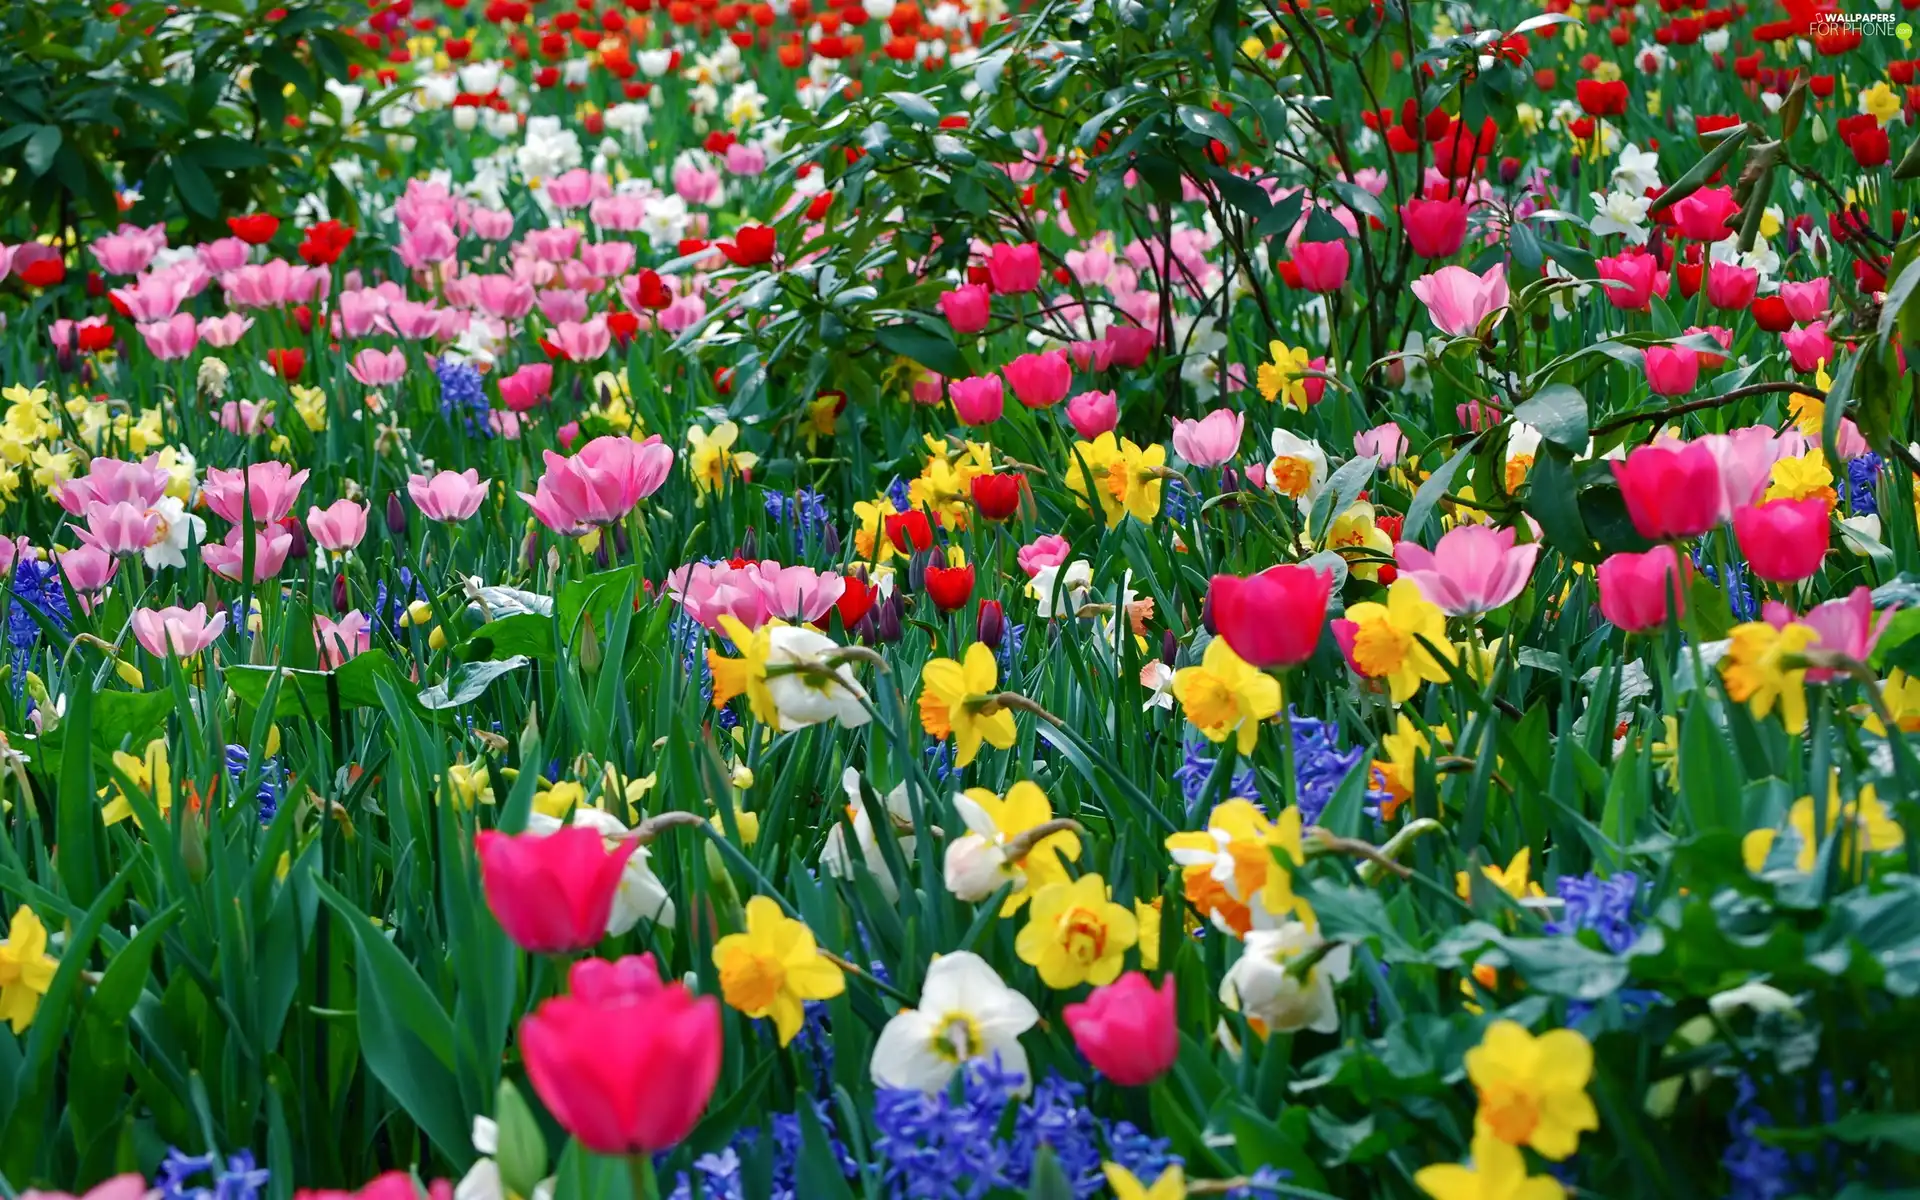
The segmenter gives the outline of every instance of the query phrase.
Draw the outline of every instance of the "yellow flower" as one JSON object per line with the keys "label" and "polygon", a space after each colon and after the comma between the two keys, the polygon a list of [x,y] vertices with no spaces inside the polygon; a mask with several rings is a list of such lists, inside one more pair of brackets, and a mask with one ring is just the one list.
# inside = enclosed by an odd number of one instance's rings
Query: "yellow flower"
{"label": "yellow flower", "polygon": [[1831,503],[1837,503],[1837,495],[1833,487],[1834,478],[1821,450],[1813,450],[1804,455],[1783,457],[1772,465],[1769,485],[1763,499],[1804,499],[1816,496],[1824,497]]}
{"label": "yellow flower", "polygon": [[757,456],[747,452],[734,452],[732,448],[739,436],[739,428],[733,421],[721,421],[710,432],[698,426],[689,427],[688,434],[690,472],[698,489],[703,492],[711,491],[721,486],[730,475],[750,471],[758,462]]}
{"label": "yellow flower", "polygon": [[1818,631],[1800,622],[1791,622],[1781,629],[1763,621],[1744,623],[1731,629],[1729,647],[1720,665],[1727,693],[1734,702],[1747,704],[1755,719],[1765,718],[1778,704],[1787,733],[1798,734],[1806,728],[1807,712],[1804,684],[1806,666],[1790,666],[1786,660],[1803,654],[1810,645],[1819,640]]}
{"label": "yellow flower", "polygon": [[1148,971],[1159,969],[1159,950],[1161,934],[1162,908],[1161,898],[1156,897],[1151,903],[1137,899],[1134,903],[1134,913],[1138,927],[1137,943],[1142,969]]}
{"label": "yellow flower", "polygon": [[1175,863],[1182,868],[1182,880],[1189,907],[1240,937],[1252,929],[1255,898],[1267,913],[1277,917],[1299,909],[1310,923],[1311,911],[1291,893],[1291,871],[1276,869],[1276,850],[1283,851],[1294,865],[1305,860],[1301,840],[1302,817],[1297,806],[1283,809],[1277,821],[1269,821],[1256,805],[1243,798],[1233,798],[1214,807],[1204,831],[1172,834],[1164,843]]}
{"label": "yellow flower", "polygon": [[1129,514],[1149,525],[1160,509],[1165,447],[1158,444],[1143,448],[1128,440],[1107,431],[1091,441],[1076,442],[1066,470],[1066,488],[1090,507],[1097,504],[1108,528],[1115,528]]}
{"label": "yellow flower", "polygon": [[[173,796],[166,740],[157,737],[148,743],[142,757],[137,758],[122,751],[115,751],[112,756],[113,764],[134,788],[149,797],[163,818],[170,813]],[[116,779],[115,784],[116,798],[102,808],[103,823],[111,825],[132,816],[138,826],[142,823],[130,803],[126,792]]]}
{"label": "yellow flower", "polygon": [[854,536],[855,552],[860,559],[877,564],[886,562],[899,552],[886,532],[884,523],[887,516],[898,515],[900,511],[887,494],[881,493],[872,502],[861,501],[852,505],[857,524]]}
{"label": "yellow flower", "polygon": [[[1844,869],[1852,871],[1861,852],[1884,852],[1904,845],[1904,831],[1879,800],[1872,784],[1862,785],[1852,804],[1842,800],[1838,772],[1832,772],[1826,806],[1824,835],[1816,836],[1814,797],[1802,796],[1790,807],[1787,823],[1799,838],[1794,868],[1803,873],[1814,869],[1820,843],[1835,836],[1842,822],[1846,822]],[[1743,856],[1749,872],[1762,870],[1778,835],[1776,829],[1767,828],[1750,831],[1743,840]]]}
{"label": "yellow flower", "polygon": [[[1530,848],[1522,848],[1513,857],[1505,869],[1489,864],[1481,868],[1483,875],[1497,887],[1516,900],[1546,895],[1540,885],[1530,881]],[[1467,872],[1456,872],[1456,888],[1462,899],[1471,899],[1471,884]]]}
{"label": "yellow flower", "polygon": [[31,475],[34,484],[51,496],[56,489],[73,476],[74,456],[70,451],[54,452],[44,447],[36,447],[30,455]]}
{"label": "yellow flower", "polygon": [[728,657],[711,648],[706,652],[713,679],[712,707],[720,710],[737,695],[747,695],[751,712],[756,719],[774,729],[779,729],[779,710],[768,684],[768,659],[771,653],[771,632],[785,624],[777,619],[766,621],[756,630],[750,630],[733,614],[722,614],[718,619],[723,631],[741,654],[739,658]]}
{"label": "yellow flower", "polygon": [[1310,403],[1304,374],[1311,370],[1311,354],[1303,347],[1290,348],[1278,340],[1270,342],[1271,361],[1260,366],[1256,374],[1256,383],[1261,396],[1270,403],[1284,397],[1285,404],[1305,412]]}
{"label": "yellow flower", "polygon": [[[733,812],[733,817],[743,845],[750,848],[757,843],[760,831],[760,814],[735,806]],[[717,811],[709,820],[710,825],[723,836],[727,835],[724,815]]]}
{"label": "yellow flower", "polygon": [[962,663],[945,657],[930,660],[922,670],[919,706],[923,729],[936,740],[954,736],[956,746],[955,765],[962,768],[974,761],[983,740],[1002,750],[1012,747],[1016,734],[1012,712],[986,699],[997,692],[998,668],[992,650],[977,641],[968,647]]}
{"label": "yellow flower", "polygon": [[533,804],[535,811],[557,819],[562,819],[577,804],[584,802],[585,788],[575,781],[560,781],[536,793]]}
{"label": "yellow flower", "polygon": [[1443,1164],[1425,1167],[1415,1173],[1413,1182],[1435,1200],[1564,1200],[1567,1191],[1559,1181],[1549,1176],[1529,1177],[1520,1151],[1482,1130],[1476,1133],[1472,1147],[1472,1166]]}
{"label": "yellow flower", "polygon": [[1555,1029],[1537,1038],[1512,1020],[1498,1020],[1489,1025],[1480,1044],[1465,1054],[1465,1068],[1480,1097],[1476,1127],[1509,1146],[1529,1146],[1545,1157],[1560,1162],[1575,1152],[1581,1132],[1598,1129],[1598,1115],[1586,1091],[1593,1071],[1593,1048],[1584,1036],[1570,1029]]}
{"label": "yellow flower", "polygon": [[1142,1183],[1129,1169],[1110,1162],[1103,1164],[1102,1170],[1117,1200],[1183,1200],[1188,1195],[1182,1168],[1178,1164],[1167,1167],[1150,1186]]}
{"label": "yellow flower", "polygon": [[[1452,661],[1453,647],[1446,634],[1446,614],[1426,599],[1416,582],[1401,577],[1389,587],[1387,603],[1365,602],[1352,606],[1335,628],[1352,664],[1364,676],[1387,681],[1393,702],[1404,702],[1417,692],[1422,681],[1445,682],[1449,677],[1443,661]],[[1422,636],[1434,647],[1432,651],[1419,642]]]}
{"label": "yellow flower", "polygon": [[25,1031],[34,1019],[40,999],[48,991],[58,965],[57,961],[45,953],[48,939],[46,930],[32,910],[23,904],[15,911],[6,941],[0,943],[0,1018],[9,1021],[16,1036]]}
{"label": "yellow flower", "polygon": [[804,1023],[803,1001],[831,999],[845,991],[845,979],[840,968],[820,953],[813,935],[804,923],[786,916],[776,901],[764,896],[754,896],[746,905],[747,930],[721,938],[713,949],[713,960],[719,971],[724,998],[729,1005],[751,1018],[773,1017],[781,1046],[789,1044]]}
{"label": "yellow flower", "polygon": [[1325,539],[1326,547],[1337,551],[1348,561],[1350,573],[1361,580],[1376,581],[1381,563],[1366,552],[1391,559],[1394,546],[1393,538],[1375,524],[1376,511],[1370,503],[1359,500],[1335,518],[1329,527]]}
{"label": "yellow flower", "polygon": [[1105,881],[1095,873],[1071,883],[1054,883],[1040,890],[1033,898],[1028,922],[1015,939],[1018,958],[1035,967],[1046,985],[1059,991],[1086,983],[1101,987],[1119,976],[1126,951],[1136,943],[1139,925],[1129,908],[1110,901]]}
{"label": "yellow flower", "polygon": [[449,767],[446,774],[446,782],[458,807],[469,808],[481,801],[492,803],[491,788],[487,770],[484,766],[455,763]]}
{"label": "yellow flower", "polygon": [[316,387],[308,387],[296,384],[291,387],[295,411],[307,429],[314,432],[324,431],[327,426],[327,398],[324,391]]}
{"label": "yellow flower", "polygon": [[[1383,819],[1391,820],[1399,805],[1411,798],[1414,790],[1416,766],[1419,758],[1432,756],[1433,747],[1428,737],[1403,712],[1396,716],[1395,732],[1382,736],[1380,747],[1384,758],[1374,760],[1372,765],[1390,799],[1381,805]],[[1443,738],[1447,734],[1443,728],[1434,732]]]}
{"label": "yellow flower", "polygon": [[1185,714],[1211,742],[1222,742],[1235,735],[1238,753],[1249,754],[1257,745],[1260,723],[1278,712],[1283,698],[1279,681],[1243,661],[1222,638],[1215,637],[1208,645],[1200,665],[1176,670],[1171,687]]}
{"label": "yellow flower", "polygon": [[1884,126],[1902,110],[1902,99],[1885,81],[1878,81],[1873,86],[1862,91],[1859,96],[1859,110],[1874,116],[1879,124]]}
{"label": "yellow flower", "polygon": [[[1920,732],[1920,679],[1909,675],[1901,668],[1894,668],[1882,683],[1882,697],[1889,715],[1893,718],[1896,726],[1906,733]],[[1886,727],[1876,713],[1868,713],[1864,722],[1867,729],[1878,736],[1886,736]]]}
{"label": "yellow flower", "polygon": [[808,404],[803,429],[810,454],[815,452],[819,438],[834,436],[839,406],[845,398],[841,393],[829,393],[819,396]]}
{"label": "yellow flower", "polygon": [[[1054,819],[1055,815],[1045,791],[1030,780],[1015,783],[1002,798],[986,788],[970,788],[962,794],[981,809],[993,825],[999,846],[1007,845],[1022,834]],[[1041,888],[1070,880],[1061,858],[1078,862],[1083,848],[1079,837],[1069,829],[1038,839],[1019,860],[1006,864],[1025,879],[1005,900],[1000,915],[1011,916]]]}

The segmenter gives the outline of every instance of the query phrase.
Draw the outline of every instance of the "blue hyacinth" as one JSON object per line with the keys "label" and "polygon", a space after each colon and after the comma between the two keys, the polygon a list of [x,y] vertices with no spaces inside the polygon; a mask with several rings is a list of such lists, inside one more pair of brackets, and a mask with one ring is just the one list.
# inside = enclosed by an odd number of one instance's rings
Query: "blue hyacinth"
{"label": "blue hyacinth", "polygon": [[189,1155],[171,1147],[162,1162],[155,1183],[159,1200],[258,1200],[270,1177],[269,1170],[257,1167],[251,1151],[242,1150],[227,1158],[223,1164],[217,1154]]}
{"label": "blue hyacinth", "polygon": [[1593,930],[1607,949],[1616,954],[1625,952],[1639,936],[1633,913],[1639,896],[1640,880],[1634,872],[1622,872],[1606,879],[1594,874],[1561,877],[1555,886],[1564,906],[1561,918],[1546,925],[1545,931],[1550,934],[1574,934],[1581,930]]}
{"label": "blue hyacinth", "polygon": [[1846,495],[1848,507],[1854,516],[1877,515],[1877,485],[1883,460],[1878,454],[1870,452],[1849,460],[1846,465]]}
{"label": "blue hyacinth", "polygon": [[1744,1073],[1736,1080],[1736,1102],[1727,1119],[1731,1140],[1721,1159],[1729,1181],[1727,1200],[1780,1200],[1796,1191],[1789,1152],[1758,1139],[1755,1131],[1775,1124],[1771,1114],[1759,1104],[1755,1084]]}
{"label": "blue hyacinth", "polygon": [[[1302,823],[1309,825],[1317,823],[1334,794],[1365,756],[1363,747],[1340,748],[1336,727],[1330,722],[1304,716],[1289,708],[1294,754],[1294,766]],[[1377,804],[1385,795],[1380,794],[1368,797]]]}
{"label": "blue hyacinth", "polygon": [[[258,783],[254,794],[259,808],[259,818],[262,824],[270,823],[276,815],[285,791],[284,767],[277,757],[269,757],[262,764]],[[244,746],[229,744],[225,749],[225,764],[233,787],[237,790],[242,787],[251,762],[249,752]]]}
{"label": "blue hyacinth", "polygon": [[441,386],[440,413],[450,421],[458,419],[469,437],[490,437],[492,432],[488,422],[490,407],[480,373],[469,364],[442,358],[434,367]]}

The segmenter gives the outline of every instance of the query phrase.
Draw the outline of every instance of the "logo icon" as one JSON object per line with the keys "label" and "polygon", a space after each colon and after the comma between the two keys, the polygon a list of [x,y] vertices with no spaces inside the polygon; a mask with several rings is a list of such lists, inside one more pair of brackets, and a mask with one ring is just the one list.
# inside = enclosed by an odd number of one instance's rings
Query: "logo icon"
{"label": "logo icon", "polygon": [[1896,25],[1894,31],[1897,37],[1904,41],[1911,39],[1913,28],[1908,22],[1903,21]]}

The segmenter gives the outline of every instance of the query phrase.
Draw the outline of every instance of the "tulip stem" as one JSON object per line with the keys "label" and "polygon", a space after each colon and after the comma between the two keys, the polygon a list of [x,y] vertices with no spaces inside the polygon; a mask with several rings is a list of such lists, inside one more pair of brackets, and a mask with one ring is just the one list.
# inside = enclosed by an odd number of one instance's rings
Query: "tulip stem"
{"label": "tulip stem", "polygon": [[628,1170],[633,1191],[634,1200],[658,1200],[658,1187],[651,1159],[646,1153],[637,1153],[627,1156]]}

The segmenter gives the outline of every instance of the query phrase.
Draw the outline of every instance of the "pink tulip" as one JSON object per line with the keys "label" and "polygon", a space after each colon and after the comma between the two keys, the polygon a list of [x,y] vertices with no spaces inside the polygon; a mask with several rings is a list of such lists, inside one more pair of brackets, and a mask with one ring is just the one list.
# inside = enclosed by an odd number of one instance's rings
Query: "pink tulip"
{"label": "pink tulip", "polygon": [[518,493],[544,525],[563,536],[579,536],[596,527],[617,523],[664,483],[672,467],[675,453],[656,436],[641,444],[629,438],[609,435],[590,440],[575,456],[567,457],[548,451],[543,454],[546,470],[536,483],[535,494]]}
{"label": "pink tulip", "polygon": [[534,363],[522,366],[510,375],[502,376],[498,382],[502,402],[513,412],[524,412],[536,407],[551,396],[553,369],[550,363]]}
{"label": "pink tulip", "polygon": [[965,335],[980,333],[987,327],[990,317],[990,291],[985,284],[965,284],[958,288],[943,293],[937,298],[942,310],[955,333]]}
{"label": "pink tulip", "polygon": [[1145,1086],[1170,1070],[1179,1054],[1179,1034],[1174,977],[1167,974],[1157,989],[1141,971],[1130,971],[1112,983],[1093,990],[1085,1001],[1066,1005],[1061,1013],[1080,1051],[1101,1074],[1122,1087]]}
{"label": "pink tulip", "polygon": [[554,1118],[588,1150],[605,1155],[655,1154],[675,1146],[693,1131],[711,1098],[723,1060],[720,1003],[712,996],[696,997],[680,983],[663,983],[650,955],[612,961],[590,957],[572,965],[569,994],[548,999],[520,1025],[521,1051],[532,1086]]}
{"label": "pink tulip", "polygon": [[[632,232],[642,229],[645,223],[647,207],[645,199],[637,195],[622,193],[594,200],[589,208],[590,221],[600,229],[619,232]],[[506,237],[510,233],[512,219],[509,214],[502,213],[507,222],[506,230],[496,240]]]}
{"label": "pink tulip", "polygon": [[283,260],[274,259],[262,264],[245,265],[218,276],[229,304],[234,307],[257,308],[281,307],[324,298],[331,285],[330,275],[323,269],[297,267]]}
{"label": "pink tulip", "polygon": [[1116,428],[1119,415],[1117,401],[1113,392],[1090,391],[1079,394],[1067,402],[1066,409],[1068,420],[1081,438],[1090,441]]}
{"label": "pink tulip", "polygon": [[593,198],[595,181],[591,173],[584,169],[574,168],[546,181],[545,188],[547,199],[557,208],[564,212],[585,207]]}
{"label": "pink tulip", "polygon": [[[256,528],[254,548],[253,583],[260,583],[277,576],[292,546],[293,534],[285,528],[277,523]],[[202,560],[216,575],[239,582],[245,569],[245,548],[242,529],[237,527],[230,531],[222,543],[205,543],[201,549]]]}
{"label": "pink tulip", "polygon": [[471,230],[475,236],[485,241],[494,242],[504,241],[511,236],[514,224],[513,215],[508,211],[476,208],[470,212]]}
{"label": "pink tulip", "polygon": [[1835,362],[1836,348],[1834,340],[1827,334],[1825,321],[1817,321],[1807,327],[1790,329],[1780,333],[1781,341],[1787,350],[1794,369],[1804,374],[1815,373],[1823,363],[1831,365]]}
{"label": "pink tulip", "polygon": [[989,279],[994,292],[1000,294],[1020,294],[1034,291],[1039,287],[1041,272],[1040,247],[1035,243],[1019,244],[996,244],[988,251],[987,264]]}
{"label": "pink tulip", "polygon": [[1781,447],[1772,429],[1765,426],[1751,426],[1734,430],[1728,434],[1710,434],[1695,440],[1699,444],[1704,444],[1715,458],[1722,487],[1722,510],[1727,512],[1758,503],[1769,483],[1773,463],[1780,457]]}
{"label": "pink tulip", "polygon": [[371,621],[366,615],[356,610],[346,614],[336,622],[318,613],[314,614],[314,641],[319,658],[326,670],[336,670],[348,661],[371,648]]}
{"label": "pink tulip", "polygon": [[1390,421],[1356,434],[1354,443],[1356,455],[1377,457],[1382,466],[1394,465],[1404,457],[1409,447],[1408,441],[1396,423]]}
{"label": "pink tulip", "polygon": [[230,236],[201,244],[195,248],[196,257],[206,270],[216,276],[235,270],[247,264],[250,252],[250,246],[240,238]]}
{"label": "pink tulip", "polygon": [[1541,547],[1538,542],[1515,546],[1515,529],[1472,524],[1458,526],[1443,535],[1432,552],[1412,542],[1400,541],[1394,549],[1400,576],[1415,580],[1426,598],[1450,616],[1473,616],[1499,609],[1512,602],[1527,586]]}
{"label": "pink tulip", "polygon": [[[1860,662],[1867,662],[1894,615],[1892,608],[1880,613],[1876,619],[1870,589],[1859,585],[1847,596],[1822,602],[1798,619],[1821,634],[1814,644],[1819,650],[1841,654]],[[1793,619],[1790,610],[1776,602],[1768,602],[1763,611],[1764,619],[1778,627]],[[1822,683],[1837,677],[1839,672],[1831,668],[1809,668],[1806,678],[1809,682]]]}
{"label": "pink tulip", "polygon": [[1075,367],[1080,371],[1090,373],[1104,371],[1111,365],[1114,355],[1114,344],[1106,340],[1072,342],[1069,347],[1069,353]]}
{"label": "pink tulip", "polygon": [[1643,553],[1616,553],[1602,562],[1596,571],[1602,616],[1627,632],[1640,632],[1666,624],[1670,605],[1677,601],[1674,617],[1685,615],[1686,591],[1692,570],[1691,563],[1666,544]]}
{"label": "pink tulip", "polygon": [[1067,539],[1057,534],[1046,534],[1021,547],[1017,553],[1017,564],[1030,579],[1046,568],[1063,566],[1070,558],[1071,546]]}
{"label": "pink tulip", "polygon": [[672,170],[672,181],[676,193],[690,206],[709,206],[719,201],[724,191],[723,180],[718,170],[711,168],[705,168],[689,163],[683,163]]}
{"label": "pink tulip", "polygon": [[546,262],[557,263],[570,258],[574,255],[583,235],[581,230],[567,227],[551,227],[529,230],[525,236],[522,245],[526,252],[535,258]]}
{"label": "pink tulip", "polygon": [[470,468],[462,473],[444,470],[430,477],[424,474],[410,474],[407,492],[423,515],[432,520],[450,523],[465,521],[475,513],[488,495],[489,487],[480,481],[477,470]]}
{"label": "pink tulip", "polygon": [[430,221],[404,231],[398,240],[395,249],[403,264],[412,270],[421,270],[452,259],[458,250],[458,236],[446,222]]}
{"label": "pink tulip", "polygon": [[1244,418],[1239,412],[1229,409],[1217,409],[1198,420],[1175,420],[1173,424],[1172,441],[1176,453],[1193,467],[1206,468],[1220,466],[1237,456],[1243,433]]}
{"label": "pink tulip", "polygon": [[611,345],[611,332],[603,316],[596,316],[585,322],[561,321],[552,332],[551,339],[572,362],[593,362],[604,356]]}
{"label": "pink tulip", "polygon": [[274,425],[275,420],[269,407],[249,400],[228,400],[217,411],[217,421],[227,432],[245,436],[250,436]]}
{"label": "pink tulip", "polygon": [[228,615],[224,610],[217,611],[209,618],[205,604],[196,604],[190,610],[174,606],[161,609],[141,608],[133,612],[130,623],[137,643],[150,654],[163,659],[173,655],[185,658],[198,654],[218,640],[226,627]]}
{"label": "pink tulip", "polygon": [[90,463],[89,474],[68,480],[55,491],[55,499],[65,511],[76,516],[84,515],[91,505],[129,503],[141,509],[154,508],[164,496],[171,477],[166,468],[159,465],[157,457],[151,456],[139,464],[97,456]]}
{"label": "pink tulip", "polygon": [[600,831],[584,826],[566,826],[550,834],[509,835],[485,829],[475,837],[487,905],[511,939],[528,952],[554,954],[586,950],[603,938],[626,861],[640,848],[637,839],[621,839],[610,852]]}
{"label": "pink tulip", "polygon": [[392,325],[394,331],[398,336],[416,341],[446,336],[443,326],[444,312],[433,305],[402,300],[390,303],[384,314],[386,322]]}
{"label": "pink tulip", "polygon": [[1808,282],[1782,281],[1779,286],[1779,294],[1793,320],[1798,323],[1807,324],[1823,320],[1830,303],[1830,279],[1824,277]]}
{"label": "pink tulip", "polygon": [[106,504],[95,501],[88,506],[85,525],[76,531],[83,543],[112,555],[141,553],[153,544],[159,536],[163,520],[157,512],[125,502]]}
{"label": "pink tulip", "polygon": [[1134,325],[1116,324],[1107,327],[1104,338],[1112,347],[1112,364],[1118,367],[1130,369],[1140,367],[1148,361],[1156,345],[1157,335],[1155,330]]}
{"label": "pink tulip", "polygon": [[342,497],[326,509],[310,507],[306,520],[307,528],[316,545],[329,552],[340,553],[353,550],[364,539],[369,513],[369,507]]}
{"label": "pink tulip", "polygon": [[209,508],[222,518],[236,525],[243,524],[243,502],[250,512],[256,529],[275,524],[290,514],[309,473],[306,469],[295,472],[286,464],[274,460],[250,465],[246,470],[209,468],[202,486],[203,495]]}
{"label": "pink tulip", "polygon": [[1705,287],[1709,303],[1718,308],[1735,311],[1744,309],[1751,305],[1757,292],[1759,277],[1757,269],[1739,267],[1735,263],[1713,262],[1706,269]]}
{"label": "pink tulip", "polygon": [[1691,392],[1697,384],[1700,368],[1699,356],[1691,349],[1672,346],[1649,346],[1645,352],[1645,370],[1651,391],[1656,395],[1679,396]]}
{"label": "pink tulip", "polygon": [[1299,242],[1294,248],[1293,261],[1298,269],[1302,288],[1319,293],[1330,293],[1340,290],[1347,280],[1351,263],[1351,253],[1345,242],[1336,240],[1325,242]]}
{"label": "pink tulip", "polygon": [[163,322],[176,315],[188,294],[188,280],[182,275],[170,274],[145,276],[130,288],[111,289],[110,295],[126,307],[129,316],[139,322]]}
{"label": "pink tulip", "polygon": [[227,348],[237,344],[240,339],[253,325],[253,319],[238,313],[228,313],[221,316],[205,318],[199,322],[198,331],[200,340],[215,348]]}
{"label": "pink tulip", "polygon": [[154,256],[165,244],[164,232],[157,240],[147,235],[143,229],[130,233],[123,232],[105,235],[95,239],[88,247],[105,275],[136,275],[145,269]]}
{"label": "pink tulip", "polygon": [[97,1185],[83,1195],[60,1192],[48,1192],[35,1189],[28,1189],[20,1194],[19,1200],[144,1200],[155,1193],[150,1191],[144,1178],[137,1174],[129,1173],[116,1176]]}
{"label": "pink tulip", "polygon": [[1636,530],[1644,537],[1656,540],[1691,538],[1707,532],[1726,518],[1725,494],[1716,457],[1708,445],[1696,444],[1639,446],[1622,461],[1613,461],[1610,465]]}
{"label": "pink tulip", "polygon": [[59,551],[57,560],[69,588],[75,593],[84,610],[90,611],[100,591],[106,587],[118,571],[118,559],[113,555],[94,546],[83,545],[74,549]]}
{"label": "pink tulip", "polygon": [[[1713,338],[1722,349],[1730,349],[1732,341],[1732,330],[1723,326],[1689,326],[1685,333],[1692,334],[1706,334]],[[1701,366],[1706,369],[1716,369],[1724,364],[1726,360],[1725,355],[1702,350],[1697,352]]]}
{"label": "pink tulip", "polygon": [[1487,316],[1508,306],[1509,292],[1504,263],[1497,263],[1482,274],[1477,275],[1464,267],[1449,265],[1416,280],[1409,289],[1426,307],[1433,323],[1441,332],[1456,336],[1472,335]]}
{"label": "pink tulip", "polygon": [[1064,349],[1018,356],[1003,369],[1007,381],[1013,388],[1016,397],[1022,405],[1034,409],[1049,407],[1064,398],[1072,382],[1072,370]]}
{"label": "pink tulip", "polygon": [[589,313],[588,297],[586,291],[563,288],[549,288],[538,293],[537,306],[548,323],[555,324],[565,321],[584,321]]}
{"label": "pink tulip", "polygon": [[749,629],[756,629],[768,620],[766,596],[757,579],[748,575],[744,569],[723,562],[718,564],[694,563],[677,568],[666,575],[665,593],[705,628],[716,632],[720,630],[718,619],[724,614],[733,616]]}
{"label": "pink tulip", "polygon": [[580,252],[580,262],[597,277],[606,278],[626,275],[632,271],[637,257],[637,251],[632,243],[615,241],[594,243],[582,246]]}
{"label": "pink tulip", "polygon": [[1727,223],[1741,211],[1734,201],[1732,189],[1727,187],[1701,189],[1671,206],[1670,215],[1680,237],[1707,244],[1724,240],[1734,232]]}
{"label": "pink tulip", "polygon": [[746,573],[758,586],[769,616],[793,622],[815,624],[823,620],[845,591],[845,581],[841,576],[800,565],[782,567],[778,562],[764,560],[744,568]]}
{"label": "pink tulip", "polygon": [[976,426],[990,424],[1000,419],[1004,410],[1004,394],[1002,380],[997,374],[949,381],[948,394],[958,419],[963,425]]}
{"label": "pink tulip", "polygon": [[1258,668],[1292,667],[1308,660],[1320,640],[1333,584],[1333,573],[1302,564],[1280,564],[1244,578],[1218,573],[1210,581],[1207,601],[1214,628],[1240,658]]}
{"label": "pink tulip", "polygon": [[1773,583],[1797,583],[1817,573],[1828,549],[1831,523],[1829,501],[1820,495],[1797,500],[1782,498],[1736,510],[1732,515],[1736,539],[1754,575]]}
{"label": "pink tulip", "polygon": [[507,275],[492,274],[479,276],[475,300],[481,311],[503,320],[517,321],[528,315],[534,305],[535,295],[533,286]]}
{"label": "pink tulip", "polygon": [[1648,309],[1655,289],[1655,277],[1658,267],[1658,261],[1650,255],[1639,253],[1603,257],[1597,260],[1596,271],[1608,302],[1619,310],[1637,311]]}
{"label": "pink tulip", "polygon": [[373,348],[366,348],[359,351],[348,364],[348,372],[354,379],[369,387],[381,387],[399,383],[407,371],[407,360],[404,352],[398,349],[383,351]]}
{"label": "pink tulip", "polygon": [[152,354],[163,361],[179,360],[191,355],[198,343],[198,325],[191,313],[177,313],[167,320],[137,325],[137,330]]}

